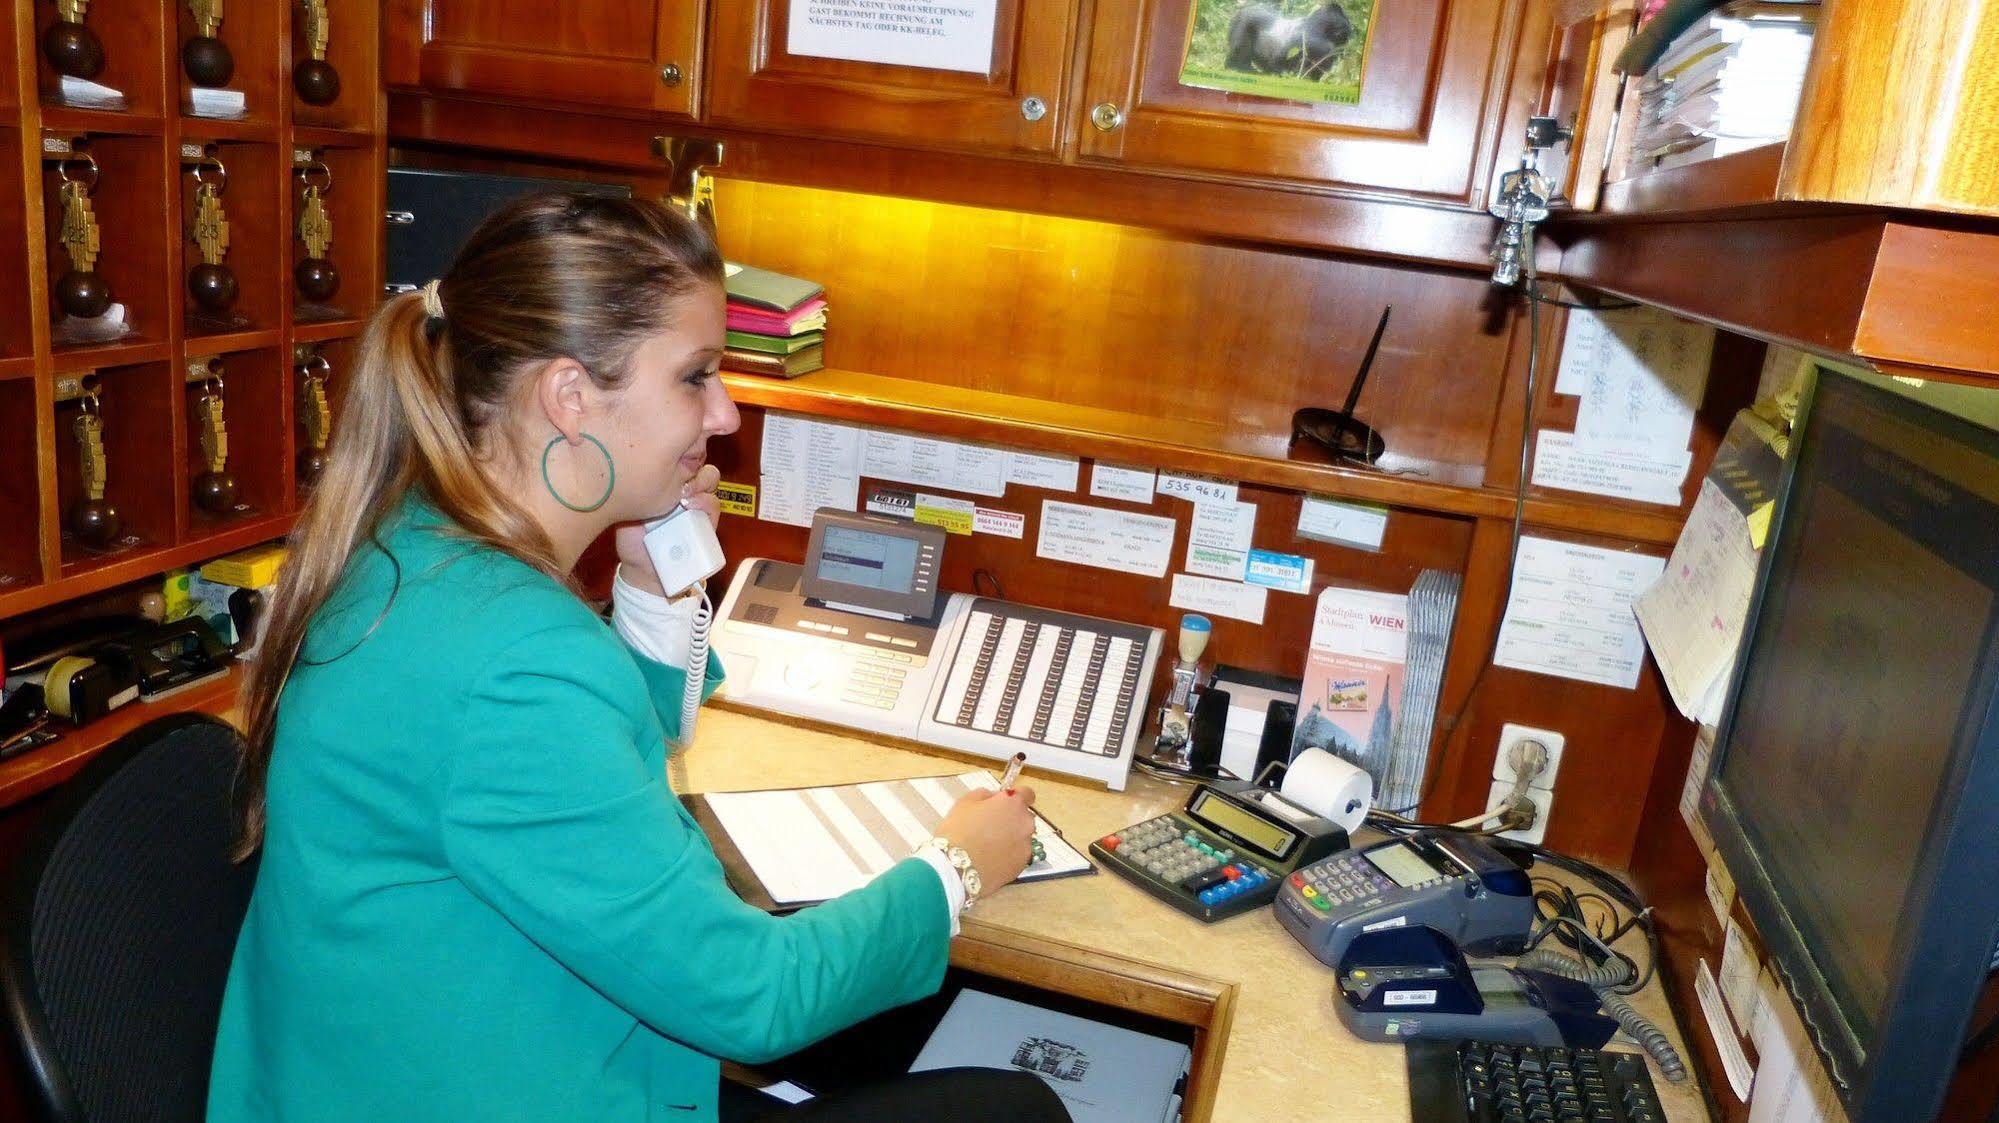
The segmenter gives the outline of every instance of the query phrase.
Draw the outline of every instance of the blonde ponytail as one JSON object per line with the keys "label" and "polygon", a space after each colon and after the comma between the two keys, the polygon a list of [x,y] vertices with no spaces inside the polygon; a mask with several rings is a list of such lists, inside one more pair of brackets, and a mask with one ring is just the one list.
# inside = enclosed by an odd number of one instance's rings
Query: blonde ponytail
{"label": "blonde ponytail", "polygon": [[574,358],[602,386],[615,389],[627,376],[633,351],[646,339],[668,329],[680,298],[701,284],[721,284],[723,262],[706,232],[673,210],[640,200],[556,194],[517,200],[482,223],[435,289],[395,296],[377,310],[363,335],[349,378],[326,468],[299,514],[259,647],[242,689],[247,748],[238,782],[239,860],[260,847],[265,827],[265,791],[279,701],[319,611],[337,589],[354,557],[411,489],[418,489],[471,540],[502,550],[559,580],[567,581],[539,524],[480,469],[521,376],[558,357]]}

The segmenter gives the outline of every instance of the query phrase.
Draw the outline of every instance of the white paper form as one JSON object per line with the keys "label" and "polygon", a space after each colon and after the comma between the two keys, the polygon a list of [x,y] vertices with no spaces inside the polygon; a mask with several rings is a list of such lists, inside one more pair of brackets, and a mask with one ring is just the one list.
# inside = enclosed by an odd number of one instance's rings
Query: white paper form
{"label": "white paper form", "polygon": [[791,0],[788,12],[786,47],[788,54],[983,74],[991,70],[997,3],[993,0]]}
{"label": "white paper form", "polygon": [[1683,483],[1693,455],[1689,449],[1653,455],[1623,444],[1593,444],[1572,434],[1543,429],[1538,433],[1531,477],[1533,485],[1678,507]]}
{"label": "white paper form", "polygon": [[997,498],[1005,493],[1010,454],[1003,449],[888,431],[868,430],[863,438],[860,474],[871,478]]}
{"label": "white paper form", "polygon": [[1750,1102],[1749,1123],[1816,1123],[1845,1117],[1790,999],[1771,972],[1760,973],[1758,1013],[1749,1033],[1758,1055],[1758,1066]]}
{"label": "white paper form", "polygon": [[1156,474],[1150,470],[1129,468],[1097,462],[1093,466],[1089,490],[1090,496],[1144,504],[1153,502]]}
{"label": "white paper form", "polygon": [[762,519],[799,526],[810,526],[813,512],[824,506],[852,512],[859,500],[860,431],[854,427],[772,412],[765,417],[760,463],[762,501],[757,514]]}
{"label": "white paper form", "polygon": [[1704,480],[1698,498],[1660,579],[1638,596],[1634,611],[1678,709],[1689,718],[1709,720],[1704,710],[1716,693],[1717,681],[1729,675],[1739,646],[1756,575],[1757,557],[1744,516],[1712,480]]}
{"label": "white paper form", "polygon": [[1726,1006],[1740,1026],[1752,1028],[1759,1013],[1758,985],[1761,967],[1742,927],[1731,918],[1727,924],[1718,982]]}
{"label": "white paper form", "polygon": [[1631,606],[1639,592],[1651,584],[1663,569],[1664,559],[1525,535],[1521,538],[1494,662],[1498,665],[1630,689],[1636,685],[1644,655],[1644,642]]}
{"label": "white paper form", "polygon": [[1697,996],[1702,1013],[1720,1058],[1731,1089],[1739,1101],[1748,1102],[1755,1069],[1743,1050],[1740,1039],[1725,1007],[1713,974],[1706,960],[1699,959],[1695,982]]}
{"label": "white paper form", "polygon": [[1257,509],[1254,503],[1213,501],[1195,504],[1191,520],[1185,567],[1190,573],[1239,581],[1244,579],[1248,554],[1253,536]]}
{"label": "white paper form", "polygon": [[1578,310],[1570,313],[1555,391],[1581,396],[1575,433],[1580,443],[1621,444],[1659,457],[1686,448],[1694,415],[1705,388],[1715,331],[1711,325],[1686,321],[1653,307],[1602,312]]}
{"label": "white paper form", "polygon": [[1153,577],[1164,576],[1170,563],[1175,526],[1173,519],[1044,499],[1038,531],[1037,557]]}

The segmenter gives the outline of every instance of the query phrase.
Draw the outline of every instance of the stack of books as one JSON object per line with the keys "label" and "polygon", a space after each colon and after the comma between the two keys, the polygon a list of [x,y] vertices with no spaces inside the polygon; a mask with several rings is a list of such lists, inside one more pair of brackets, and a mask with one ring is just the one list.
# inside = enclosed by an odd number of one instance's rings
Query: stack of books
{"label": "stack of books", "polygon": [[1811,50],[1818,12],[1817,4],[1742,0],[1708,16],[1677,38],[1639,85],[1633,171],[1676,167],[1789,140]]}
{"label": "stack of books", "polygon": [[827,305],[821,284],[753,267],[730,263],[727,267],[727,333],[722,368],[728,370],[790,379],[822,368]]}

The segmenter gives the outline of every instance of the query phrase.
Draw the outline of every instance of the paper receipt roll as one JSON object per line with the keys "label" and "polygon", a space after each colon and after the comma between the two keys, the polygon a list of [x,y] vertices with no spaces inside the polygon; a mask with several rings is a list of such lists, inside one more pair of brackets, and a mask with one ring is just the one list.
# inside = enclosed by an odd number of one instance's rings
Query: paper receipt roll
{"label": "paper receipt roll", "polygon": [[1291,762],[1282,780],[1280,792],[1288,800],[1334,822],[1350,833],[1358,829],[1371,806],[1373,783],[1368,773],[1323,749],[1308,748]]}

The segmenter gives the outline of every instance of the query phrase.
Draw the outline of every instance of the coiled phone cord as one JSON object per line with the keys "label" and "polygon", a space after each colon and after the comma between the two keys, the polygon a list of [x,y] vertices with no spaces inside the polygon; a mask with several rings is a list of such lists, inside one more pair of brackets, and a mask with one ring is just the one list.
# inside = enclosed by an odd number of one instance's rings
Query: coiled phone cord
{"label": "coiled phone cord", "polygon": [[698,586],[700,603],[692,618],[685,670],[686,679],[680,715],[678,743],[683,749],[691,743],[703,697],[709,659],[709,636],[713,610],[704,582]]}
{"label": "coiled phone cord", "polygon": [[1543,971],[1589,985],[1595,990],[1603,1008],[1653,1059],[1668,1082],[1680,1083],[1686,1079],[1686,1070],[1681,1057],[1661,1029],[1632,1006],[1627,998],[1613,988],[1628,981],[1632,975],[1630,963],[1620,959],[1593,966],[1567,953],[1545,948],[1537,948],[1518,957],[1517,967]]}

